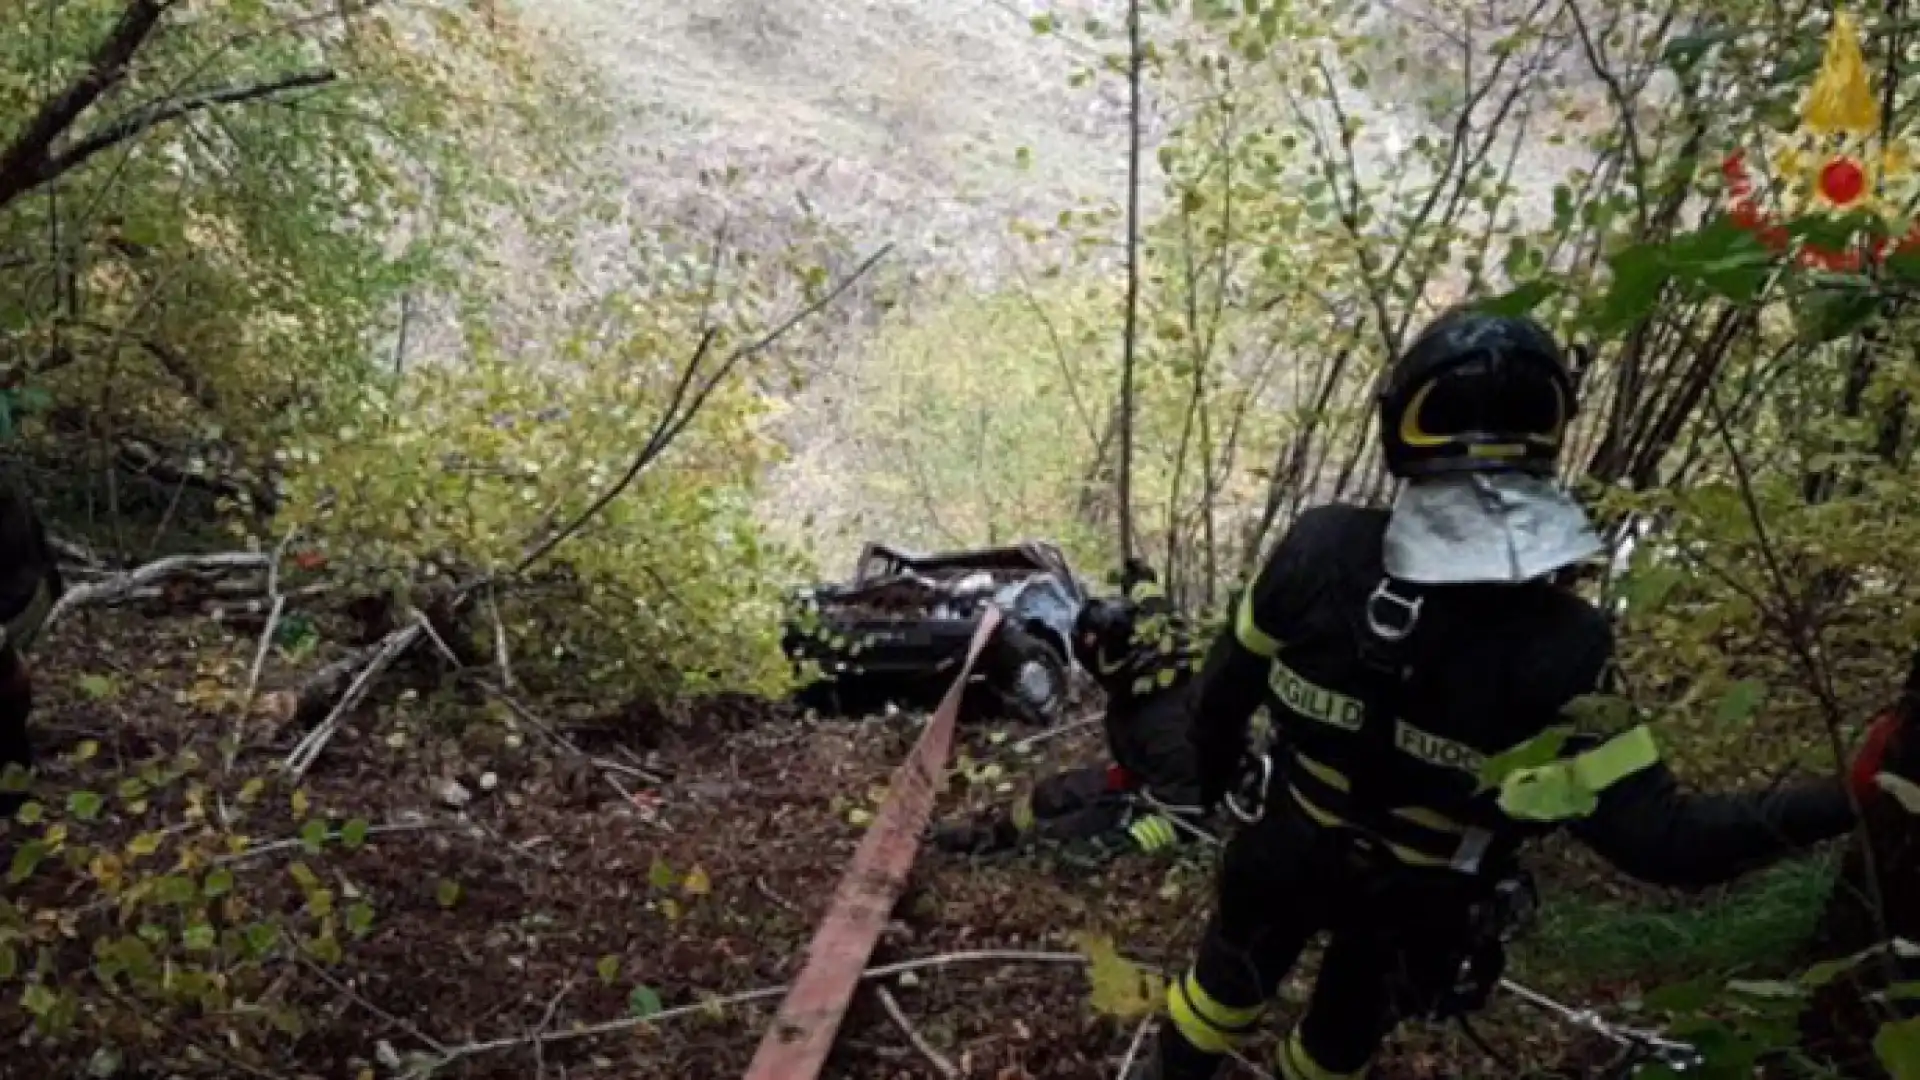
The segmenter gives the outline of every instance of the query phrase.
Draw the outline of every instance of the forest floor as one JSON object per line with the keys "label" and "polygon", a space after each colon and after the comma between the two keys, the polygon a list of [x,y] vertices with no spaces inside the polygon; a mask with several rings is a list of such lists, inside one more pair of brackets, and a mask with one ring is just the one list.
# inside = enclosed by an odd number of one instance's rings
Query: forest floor
{"label": "forest floor", "polygon": [[[679,715],[571,716],[565,703],[525,701],[587,754],[614,762],[631,798],[476,688],[405,691],[403,677],[334,739],[305,780],[309,817],[374,824],[364,847],[303,854],[296,843],[271,844],[243,863],[243,889],[256,905],[300,905],[284,871],[298,858],[375,908],[374,922],[338,963],[283,987],[305,1017],[303,1028],[242,1068],[222,1052],[217,1020],[182,1020],[167,1060],[129,1060],[139,1075],[394,1076],[394,1061],[419,1051],[448,1061],[437,1077],[725,1077],[743,1072],[886,786],[918,732],[917,716],[822,722],[776,707],[721,703]],[[972,861],[925,849],[871,963],[930,960],[920,969],[868,983],[854,1001],[825,1076],[870,1078],[938,1075],[884,1011],[872,988],[885,985],[919,1034],[971,1078],[1113,1077],[1137,1026],[1093,1011],[1085,966],[1070,957],[1082,932],[1106,935],[1133,961],[1171,973],[1183,969],[1208,905],[1211,856],[1136,857],[1093,870],[1038,854]],[[77,614],[40,650],[36,730],[48,803],[99,779],[102,770],[195,753],[217,763],[221,738],[241,734],[235,775],[266,771],[300,734],[262,722],[235,723],[257,637],[210,623],[118,612]],[[972,766],[936,804],[941,817],[1002,797],[1049,766],[1097,757],[1090,731],[1043,742],[1026,758],[1009,752],[1021,733],[968,727],[957,750]],[[1594,1047],[1512,1001],[1499,1001],[1476,1026],[1485,1041],[1510,1062],[1540,1068],[1590,1055]],[[1410,1027],[1386,1056],[1385,1078],[1514,1076],[1454,1031]],[[0,1077],[78,1076],[92,1048],[21,1044],[0,1055]],[[115,807],[94,822],[90,843],[113,845],[180,820],[159,798],[144,814]],[[245,825],[255,845],[301,831],[282,788]],[[1604,990],[1584,985],[1580,1004],[1607,1005],[1637,988],[1617,978]],[[13,1039],[26,1025],[17,1001],[0,995],[0,1032]],[[49,910],[64,900],[29,886],[7,898]],[[298,669],[276,655],[263,682],[291,683]],[[91,763],[61,760],[88,739],[102,746]],[[935,959],[986,950],[1024,954],[994,961]],[[753,1001],[728,1005],[717,1000],[758,991]]]}

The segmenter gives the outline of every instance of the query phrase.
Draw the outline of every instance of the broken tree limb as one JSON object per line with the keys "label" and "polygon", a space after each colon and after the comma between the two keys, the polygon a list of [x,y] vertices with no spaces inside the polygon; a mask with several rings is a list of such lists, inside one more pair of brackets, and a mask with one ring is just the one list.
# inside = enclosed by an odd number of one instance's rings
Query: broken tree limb
{"label": "broken tree limb", "polygon": [[358,703],[378,676],[396,659],[424,635],[426,628],[425,617],[418,617],[415,622],[394,631],[384,639],[324,720],[302,738],[285,760],[290,779],[297,783],[311,767],[327,744],[337,732],[346,713]]}
{"label": "broken tree limb", "polygon": [[169,556],[97,582],[74,586],[66,591],[48,614],[42,632],[54,625],[60,618],[78,607],[124,600],[139,589],[179,575],[227,572],[256,572],[268,568],[270,555],[260,552],[232,552],[215,554]]}

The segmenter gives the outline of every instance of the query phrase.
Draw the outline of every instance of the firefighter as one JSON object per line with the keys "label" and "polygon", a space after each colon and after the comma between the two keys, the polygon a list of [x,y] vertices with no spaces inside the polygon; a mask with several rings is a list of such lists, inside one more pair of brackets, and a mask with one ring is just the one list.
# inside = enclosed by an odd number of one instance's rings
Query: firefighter
{"label": "firefighter", "polygon": [[[33,700],[31,681],[24,654],[63,588],[56,561],[40,520],[27,496],[15,485],[0,478],[0,774],[12,766],[30,770],[34,758],[26,724]],[[8,785],[0,784],[0,816],[10,817],[24,800],[20,792],[5,790]]]}
{"label": "firefighter", "polygon": [[1130,559],[1122,576],[1122,596],[1090,600],[1076,616],[1072,645],[1076,658],[1101,685],[1107,700],[1102,721],[1110,762],[1057,773],[1042,780],[1005,811],[940,829],[934,835],[935,846],[950,851],[985,854],[1039,839],[1088,846],[1111,853],[1129,850],[1156,852],[1182,842],[1198,813],[1198,784],[1192,744],[1187,735],[1190,690],[1203,655],[1185,619],[1172,607],[1149,567]]}
{"label": "firefighter", "polygon": [[[1573,380],[1552,337],[1533,320],[1454,309],[1423,330],[1389,371],[1376,402],[1386,467],[1404,484],[1390,512],[1336,504],[1303,513],[1239,597],[1232,620],[1212,645],[1194,695],[1194,731],[1203,807],[1243,791],[1253,820],[1223,851],[1215,905],[1191,966],[1171,987],[1157,1046],[1133,1080],[1201,1080],[1215,1076],[1312,938],[1326,930],[1329,940],[1307,1009],[1278,1051],[1278,1074],[1287,1080],[1358,1078],[1399,1021],[1484,1005],[1494,977],[1461,978],[1485,951],[1484,916],[1523,877],[1515,858],[1523,842],[1562,827],[1634,878],[1671,886],[1704,888],[1846,832],[1855,821],[1848,795],[1875,798],[1880,758],[1900,715],[1883,715],[1848,778],[1823,778],[1760,794],[1696,794],[1681,790],[1646,727],[1629,727],[1573,700],[1609,688],[1614,644],[1606,618],[1552,578],[1602,548],[1582,509],[1552,481],[1575,401]],[[1548,759],[1494,781],[1488,760],[1564,724],[1575,731]],[[1264,703],[1277,733],[1266,784],[1246,751],[1249,716]]]}

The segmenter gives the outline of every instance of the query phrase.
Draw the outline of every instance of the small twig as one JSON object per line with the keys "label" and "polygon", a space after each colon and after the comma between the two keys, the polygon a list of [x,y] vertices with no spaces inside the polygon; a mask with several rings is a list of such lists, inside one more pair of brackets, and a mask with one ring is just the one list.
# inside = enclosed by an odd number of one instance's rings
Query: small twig
{"label": "small twig", "polygon": [[268,567],[270,555],[258,552],[231,552],[215,554],[171,556],[157,560],[98,582],[78,585],[66,591],[47,614],[41,633],[45,633],[66,614],[78,607],[90,604],[113,602],[138,589],[173,576],[192,573],[257,571]]}
{"label": "small twig", "polygon": [[634,766],[600,757],[593,757],[588,759],[592,765],[604,771],[617,772],[655,786],[664,786],[666,782],[664,778],[656,774]]}
{"label": "small twig", "polygon": [[[628,806],[635,805],[634,793],[611,775],[616,765],[588,755],[556,728],[539,717],[499,686],[486,679],[477,679],[480,685],[499,700],[523,722],[532,727],[562,750],[597,769],[602,777]],[[651,783],[656,781],[640,771],[617,767],[624,771],[634,772]]]}
{"label": "small twig", "polygon": [[494,625],[494,639],[496,658],[503,688],[510,691],[516,687],[511,667],[507,637],[503,621],[499,612],[494,589],[490,586],[485,594],[490,616]]}
{"label": "small twig", "polygon": [[1146,1041],[1148,1035],[1154,1027],[1155,1015],[1150,1011],[1137,1026],[1127,1051],[1121,1062],[1116,1075],[1117,1080],[1128,1080],[1132,1067]]}
{"label": "small twig", "polygon": [[[251,846],[241,852],[224,854],[210,861],[212,865],[221,866],[242,863],[280,851],[290,850],[304,845],[304,839],[295,837],[279,839]],[[372,826],[366,831],[369,838],[391,834],[431,830],[443,827],[439,822],[404,822]],[[327,840],[337,842],[343,837],[340,831],[329,831]]]}
{"label": "small twig", "polygon": [[951,1080],[956,1080],[961,1075],[953,1063],[931,1045],[913,1025],[895,998],[885,986],[875,988],[876,996],[889,1017],[910,1043],[933,1067],[940,1075]]}
{"label": "small twig", "polygon": [[1017,741],[1011,744],[1011,749],[1018,754],[1040,743],[1099,723],[1099,717],[1089,717],[1049,729]]}
{"label": "small twig", "polygon": [[[549,1001],[537,1030],[538,1034],[543,1035],[550,1030],[555,1015],[561,1003],[577,983],[577,977],[570,977],[557,994]],[[545,1076],[544,1048],[542,1039],[535,1039],[533,1045],[537,1075]]]}
{"label": "small twig", "polygon": [[274,550],[267,567],[266,592],[272,604],[256,649],[238,717],[235,722],[235,739],[228,763],[231,767],[231,757],[238,753],[240,731],[251,712],[265,663],[286,604],[286,598],[280,590],[279,568],[288,548],[299,533],[297,527],[289,530]]}
{"label": "small twig", "polygon": [[297,963],[305,970],[327,983],[344,997],[371,1015],[410,1035],[436,1052],[445,1052],[445,1046],[427,1035],[414,1024],[387,1011],[368,1000],[351,986],[335,977],[320,966],[302,957],[296,957]]}
{"label": "small twig", "polygon": [[[547,1044],[623,1033],[675,1018],[781,997],[789,990],[783,984],[716,997],[658,1012],[644,1017],[629,1017],[528,1037],[506,1037],[451,1047],[429,1062],[407,1073],[418,1079],[458,1061],[488,1053],[518,1048],[536,1040]],[[864,981],[921,970],[971,963],[1024,963],[1085,965],[1088,961],[1082,953],[1008,950],[973,950],[904,961],[868,969],[860,977]]]}
{"label": "small twig", "polygon": [[799,907],[773,890],[763,877],[757,876],[752,880],[756,890],[765,898],[779,907],[791,913],[800,914]]}

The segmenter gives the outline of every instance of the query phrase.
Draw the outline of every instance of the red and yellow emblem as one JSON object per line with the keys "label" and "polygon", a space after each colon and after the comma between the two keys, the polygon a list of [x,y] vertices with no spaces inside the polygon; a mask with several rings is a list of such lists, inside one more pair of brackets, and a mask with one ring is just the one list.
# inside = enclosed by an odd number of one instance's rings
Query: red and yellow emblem
{"label": "red and yellow emblem", "polygon": [[1729,219],[1754,233],[1771,249],[1785,254],[1793,245],[1790,222],[1813,215],[1870,214],[1886,222],[1886,235],[1900,235],[1897,244],[1877,235],[1863,245],[1829,246],[1804,239],[1794,256],[1804,266],[1855,272],[1866,263],[1883,261],[1890,245],[1897,252],[1920,250],[1920,224],[1899,220],[1902,191],[1913,179],[1912,156],[1906,143],[1884,131],[1881,108],[1862,53],[1857,26],[1851,14],[1836,14],[1818,75],[1801,105],[1799,130],[1776,141],[1771,157],[1778,213],[1761,207],[1745,151],[1734,151],[1721,164],[1729,198]]}

